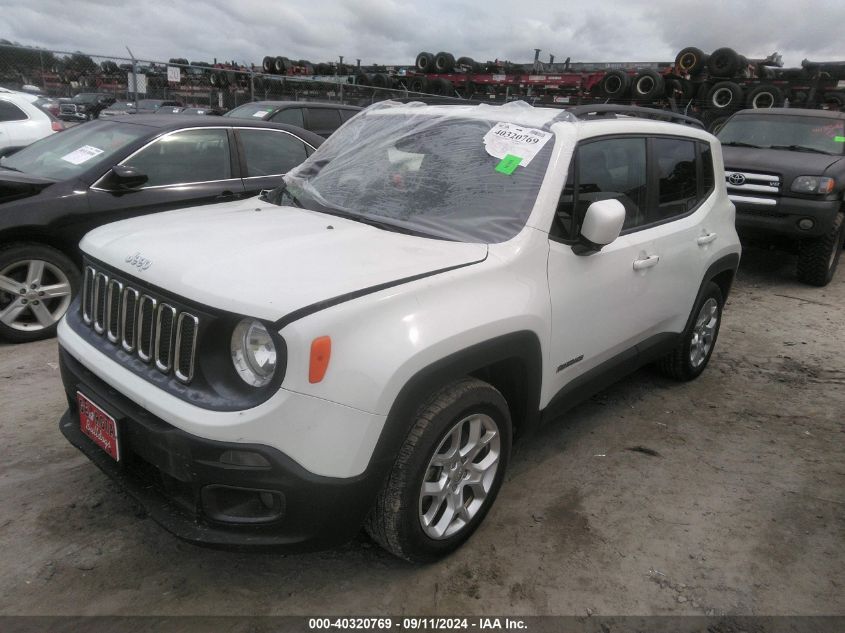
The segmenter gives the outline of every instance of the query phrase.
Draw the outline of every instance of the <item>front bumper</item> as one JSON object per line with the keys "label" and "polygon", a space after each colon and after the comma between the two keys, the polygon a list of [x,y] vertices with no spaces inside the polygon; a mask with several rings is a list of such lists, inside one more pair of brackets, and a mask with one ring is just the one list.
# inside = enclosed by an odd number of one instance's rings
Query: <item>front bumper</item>
{"label": "front bumper", "polygon": [[[155,521],[180,538],[199,545],[244,549],[266,548],[302,551],[330,548],[347,542],[356,535],[382,482],[386,470],[375,466],[354,478],[337,478],[314,475],[281,452],[269,446],[211,440],[192,435],[164,422],[117,392],[87,369],[66,351],[60,348],[60,368],[70,408],[59,421],[60,429],[67,439],[141,504]],[[76,400],[77,391],[82,392],[117,420],[121,460],[117,462],[80,431]],[[273,502],[268,505],[267,516],[257,520],[221,511],[221,501],[242,495],[257,500],[260,493]],[[228,451],[240,451],[259,455],[265,462],[260,466],[247,466],[221,462],[221,456]]]}
{"label": "front bumper", "polygon": [[[842,200],[812,200],[803,198],[750,196],[729,192],[729,196],[736,208],[736,228],[741,237],[764,237],[768,235],[778,235],[797,239],[818,237],[827,233],[833,224],[836,214],[842,206]],[[806,218],[813,220],[813,228],[805,230],[799,228],[798,222]]]}

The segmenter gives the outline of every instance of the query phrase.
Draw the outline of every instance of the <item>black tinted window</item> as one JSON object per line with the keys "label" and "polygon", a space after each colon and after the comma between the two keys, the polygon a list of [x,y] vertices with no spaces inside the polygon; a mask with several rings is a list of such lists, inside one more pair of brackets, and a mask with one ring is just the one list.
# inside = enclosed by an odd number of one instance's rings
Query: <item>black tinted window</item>
{"label": "black tinted window", "polygon": [[352,110],[339,110],[340,115],[343,122],[345,122],[354,116],[358,113],[358,111]]}
{"label": "black tinted window", "polygon": [[287,124],[304,127],[302,108],[289,108],[280,111],[270,118],[271,122]]}
{"label": "black tinted window", "polygon": [[284,132],[268,130],[239,130],[239,134],[245,155],[248,177],[275,175],[283,174],[303,161],[307,156],[305,144],[297,138]]}
{"label": "black tinted window", "polygon": [[337,110],[325,108],[308,108],[308,128],[315,131],[333,131],[339,127],[341,122],[340,117]]}
{"label": "black tinted window", "polygon": [[203,129],[176,132],[159,139],[126,162],[148,176],[148,180],[145,186],[157,186],[184,183],[213,181],[231,178],[230,153],[227,132],[223,129]]}
{"label": "black tinted window", "polygon": [[712,151],[709,143],[699,143],[699,157],[701,164],[701,199],[705,198],[713,191],[715,184],[713,160]]}
{"label": "black tinted window", "polygon": [[29,117],[18,107],[10,102],[0,99],[0,122],[25,120]]}
{"label": "black tinted window", "polygon": [[646,220],[646,141],[641,138],[617,138],[585,143],[577,149],[575,160],[576,170],[571,169],[557,209],[557,233],[567,239],[576,237],[579,223],[591,202],[609,199],[619,200],[626,209],[626,218],[622,229],[629,229],[644,224]]}
{"label": "black tinted window", "polygon": [[658,206],[655,220],[658,221],[691,211],[698,204],[699,198],[696,165],[696,141],[678,139],[658,138],[654,140],[654,167],[658,174]]}

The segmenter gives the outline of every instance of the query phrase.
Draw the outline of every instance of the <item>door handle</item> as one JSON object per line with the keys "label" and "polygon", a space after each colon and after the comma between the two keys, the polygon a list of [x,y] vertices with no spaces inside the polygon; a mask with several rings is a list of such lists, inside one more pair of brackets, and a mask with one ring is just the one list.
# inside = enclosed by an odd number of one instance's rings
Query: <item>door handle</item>
{"label": "door handle", "polygon": [[717,233],[708,233],[697,238],[696,242],[699,246],[703,246],[708,244],[714,241],[717,237]]}
{"label": "door handle", "polygon": [[633,262],[633,270],[641,270],[649,268],[657,265],[660,259],[658,255],[652,255],[642,259],[638,259]]}

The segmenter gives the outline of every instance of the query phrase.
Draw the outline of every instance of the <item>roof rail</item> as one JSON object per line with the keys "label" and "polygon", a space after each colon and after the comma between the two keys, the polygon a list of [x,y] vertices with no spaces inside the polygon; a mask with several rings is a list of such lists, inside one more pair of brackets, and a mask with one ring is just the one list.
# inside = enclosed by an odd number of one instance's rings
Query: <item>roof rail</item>
{"label": "roof rail", "polygon": [[567,108],[567,111],[577,118],[583,120],[608,117],[615,117],[619,115],[641,118],[647,118],[686,124],[704,129],[704,124],[696,118],[665,110],[635,106],[608,104],[596,104],[592,105],[584,105]]}

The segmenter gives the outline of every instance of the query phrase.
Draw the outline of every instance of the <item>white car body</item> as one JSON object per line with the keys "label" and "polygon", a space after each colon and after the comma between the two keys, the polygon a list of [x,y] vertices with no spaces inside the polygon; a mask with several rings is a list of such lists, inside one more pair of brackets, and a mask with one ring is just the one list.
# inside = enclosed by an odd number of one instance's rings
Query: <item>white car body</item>
{"label": "white car body", "polygon": [[[450,106],[432,108],[438,115],[468,117],[542,127],[555,136],[544,180],[523,229],[510,240],[488,244],[436,240],[401,234],[309,210],[271,205],[258,198],[142,217],[108,225],[89,233],[81,243],[83,252],[120,276],[195,304],[271,322],[288,349],[283,381],[273,395],[254,407],[232,411],[210,410],[170,393],[95,346],[65,320],[59,328],[60,347],[104,384],[162,421],[195,437],[276,448],[312,476],[353,481],[369,469],[392,412],[413,380],[465,350],[482,349],[493,341],[512,340],[529,355],[536,340],[537,393],[527,400],[525,417],[535,417],[614,357],[662,336],[683,334],[704,281],[716,273],[735,270],[740,250],[724,180],[716,177],[712,192],[694,211],[676,220],[622,235],[590,257],[576,254],[571,246],[549,238],[549,231],[576,145],[595,138],[627,134],[694,139],[711,147],[715,173],[722,174],[721,148],[713,136],[693,127],[628,117],[587,121],[553,120],[559,110]],[[331,336],[331,359],[324,379],[309,381],[310,346],[316,338]]]}
{"label": "white car body", "polygon": [[7,103],[22,113],[27,118],[21,118],[17,120],[4,120],[0,117],[0,153],[11,148],[22,148],[40,139],[56,132],[53,123],[48,114],[33,103],[38,100],[38,96],[25,93],[4,90],[0,92],[0,100]]}

